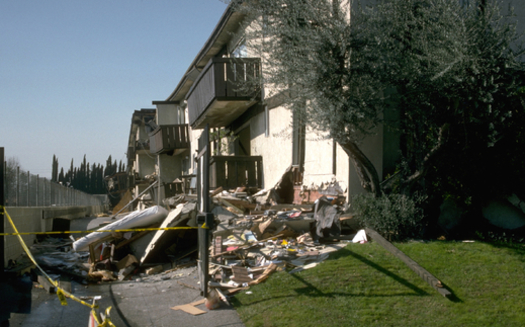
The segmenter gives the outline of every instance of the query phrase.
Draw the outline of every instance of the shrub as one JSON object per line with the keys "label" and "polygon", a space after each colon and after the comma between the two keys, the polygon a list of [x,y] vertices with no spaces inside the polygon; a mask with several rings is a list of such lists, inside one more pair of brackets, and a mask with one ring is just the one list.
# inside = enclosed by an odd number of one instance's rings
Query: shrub
{"label": "shrub", "polygon": [[352,197],[352,209],[356,216],[357,220],[362,227],[367,227],[375,230],[389,240],[402,240],[408,238],[421,237],[423,229],[423,211],[417,206],[424,198],[418,197],[414,199],[408,196],[399,194],[392,194],[379,196],[369,193],[366,194],[357,194]]}

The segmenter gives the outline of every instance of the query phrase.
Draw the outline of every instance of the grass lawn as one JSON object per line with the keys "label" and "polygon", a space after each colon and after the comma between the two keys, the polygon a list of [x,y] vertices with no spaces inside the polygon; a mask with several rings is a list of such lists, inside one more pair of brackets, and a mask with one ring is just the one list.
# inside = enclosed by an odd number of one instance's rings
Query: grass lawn
{"label": "grass lawn", "polygon": [[394,243],[397,247],[442,281],[454,295],[451,300],[443,297],[398,259],[375,242],[364,244],[350,244],[345,248],[331,255],[329,259],[312,269],[293,274],[282,271],[272,274],[265,283],[251,287],[252,294],[238,293],[232,301],[246,326],[317,326],[506,326],[525,326],[525,247],[521,245],[512,247],[479,242],[469,243],[436,241],[427,243],[412,242],[408,243]]}

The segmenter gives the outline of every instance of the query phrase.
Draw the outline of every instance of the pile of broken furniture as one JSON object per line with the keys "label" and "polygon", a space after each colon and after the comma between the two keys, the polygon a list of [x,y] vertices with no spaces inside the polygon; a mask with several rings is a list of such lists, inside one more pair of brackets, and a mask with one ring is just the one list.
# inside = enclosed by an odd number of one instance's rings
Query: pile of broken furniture
{"label": "pile of broken furniture", "polygon": [[[323,196],[313,203],[301,204],[275,204],[275,193],[273,189],[269,191],[240,187],[234,190],[225,191],[219,188],[211,192],[212,211],[216,222],[210,249],[210,287],[219,289],[228,294],[264,281],[272,271],[288,269],[294,272],[312,267],[327,258],[327,253],[343,247],[338,240],[347,239],[356,231],[344,223],[352,217],[344,214],[341,198]],[[74,251],[88,251],[89,281],[108,281],[129,279],[138,274],[153,274],[195,263],[197,258],[197,211],[195,197],[180,195],[164,202],[169,211],[160,206],[153,206],[142,211],[134,211],[115,221],[111,221],[106,225],[100,226],[99,230],[138,229],[132,232],[101,232],[88,234],[71,244]],[[148,231],[149,228],[176,227],[181,229]]]}

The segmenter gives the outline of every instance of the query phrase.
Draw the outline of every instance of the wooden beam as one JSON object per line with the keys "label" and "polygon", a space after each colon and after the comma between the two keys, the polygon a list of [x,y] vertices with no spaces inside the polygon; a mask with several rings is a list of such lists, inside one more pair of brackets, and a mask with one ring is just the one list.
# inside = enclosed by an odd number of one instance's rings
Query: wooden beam
{"label": "wooden beam", "polygon": [[404,262],[405,264],[442,295],[446,297],[451,296],[451,292],[444,287],[440,280],[439,280],[429,272],[397,248],[391,243],[375,231],[369,228],[364,228],[368,236],[369,236],[380,245]]}

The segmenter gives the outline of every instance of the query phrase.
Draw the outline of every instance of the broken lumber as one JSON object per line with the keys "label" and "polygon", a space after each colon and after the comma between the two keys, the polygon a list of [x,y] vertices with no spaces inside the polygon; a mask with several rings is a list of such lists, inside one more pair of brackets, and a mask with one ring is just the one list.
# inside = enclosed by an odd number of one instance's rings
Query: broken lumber
{"label": "broken lumber", "polygon": [[242,210],[234,205],[230,202],[222,198],[218,198],[220,204],[221,203],[225,208],[227,210],[233,213],[238,215],[242,215],[244,214],[244,210]]}
{"label": "broken lumber", "polygon": [[213,197],[217,195],[223,191],[223,187],[221,186],[219,186],[219,187],[212,191],[210,191],[210,197]]}
{"label": "broken lumber", "polygon": [[429,272],[412,259],[405,254],[391,243],[374,230],[369,228],[365,228],[366,233],[375,241],[391,253],[397,257],[402,261],[425,281],[442,295],[445,297],[451,296],[451,292],[444,287],[440,280],[439,280]]}

